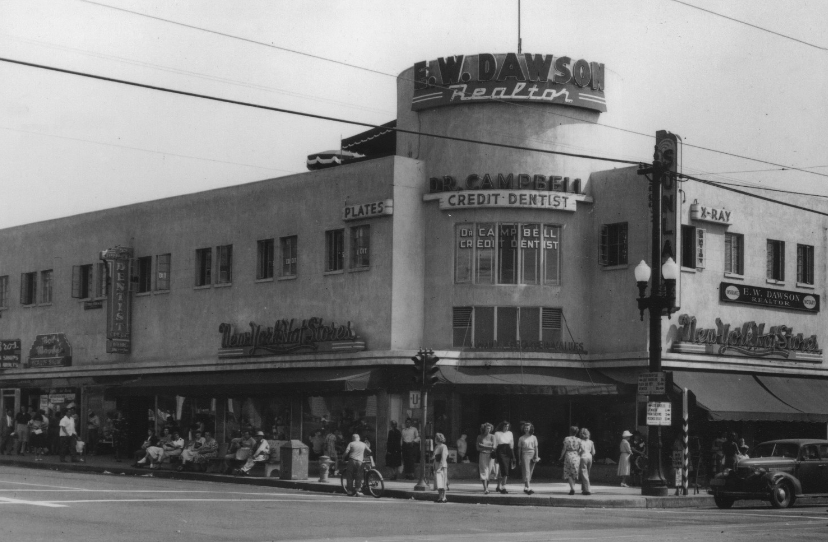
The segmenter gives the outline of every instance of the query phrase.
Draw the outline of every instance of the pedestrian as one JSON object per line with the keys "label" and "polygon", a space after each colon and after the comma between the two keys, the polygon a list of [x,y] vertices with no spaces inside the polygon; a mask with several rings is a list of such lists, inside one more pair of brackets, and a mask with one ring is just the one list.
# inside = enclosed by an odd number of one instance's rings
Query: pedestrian
{"label": "pedestrian", "polygon": [[456,442],[457,454],[457,463],[465,463],[469,462],[467,455],[468,449],[467,435],[464,431]]}
{"label": "pedestrian", "polygon": [[94,411],[90,411],[88,415],[87,426],[88,453],[95,456],[97,453],[98,444],[100,437],[100,425],[101,427],[100,419]]}
{"label": "pedestrian", "polygon": [[17,455],[25,455],[28,439],[28,424],[31,418],[25,406],[21,405],[19,413],[15,417],[16,428],[15,429],[16,442],[15,447]]}
{"label": "pedestrian", "polygon": [[496,461],[500,469],[500,475],[496,490],[503,494],[507,494],[506,485],[508,481],[509,470],[515,468],[516,462],[514,452],[514,438],[508,421],[503,421],[498,426],[497,430],[494,435],[495,441],[495,453]]}
{"label": "pedestrian", "polygon": [[74,419],[74,408],[70,408],[65,411],[63,416],[59,423],[60,433],[60,462],[66,462],[66,454],[68,452],[73,462],[79,461],[84,462],[84,458],[78,458],[78,454],[76,445],[77,439],[77,434]]}
{"label": "pedestrian", "polygon": [[412,420],[408,417],[405,421],[405,426],[401,432],[402,443],[403,471],[406,479],[414,480],[414,465],[417,457],[418,449],[418,445],[420,442],[420,437],[417,428],[412,427]]}
{"label": "pedestrian", "polygon": [[114,452],[114,457],[116,462],[122,462],[121,456],[130,453],[124,448],[127,446],[128,430],[128,423],[122,412],[116,408],[112,422],[112,445]]}
{"label": "pedestrian", "polygon": [[387,467],[392,469],[392,474],[391,479],[396,480],[398,476],[398,470],[402,463],[402,432],[398,429],[396,421],[391,421],[387,437],[385,462]]}
{"label": "pedestrian", "polygon": [[564,439],[562,451],[559,460],[563,460],[563,477],[568,481],[570,488],[569,495],[575,495],[575,485],[578,479],[580,466],[581,446],[581,440],[578,438],[579,430],[578,426],[571,426],[569,430],[569,436]]}
{"label": "pedestrian", "polygon": [[622,440],[619,446],[620,454],[618,464],[617,475],[621,477],[621,487],[628,487],[626,482],[627,478],[630,474],[630,459],[632,452],[629,440],[633,435],[626,429],[622,434]]}
{"label": "pedestrian", "polygon": [[15,430],[13,413],[12,409],[4,409],[1,417],[0,418],[0,454],[7,454],[11,455],[14,441],[14,430]]}
{"label": "pedestrian", "polygon": [[594,443],[590,440],[591,434],[587,428],[582,428],[580,432],[581,445],[580,468],[581,487],[583,495],[591,495],[590,474],[593,461],[596,451]]}
{"label": "pedestrian", "polygon": [[355,432],[352,436],[352,440],[345,449],[343,455],[347,462],[346,473],[347,489],[353,496],[362,497],[361,489],[362,483],[360,477],[362,470],[362,464],[364,460],[364,456],[367,447],[364,442],[360,442],[360,435]]}
{"label": "pedestrian", "polygon": [[533,471],[535,465],[539,460],[539,451],[537,438],[534,435],[534,426],[528,422],[524,422],[522,426],[523,434],[518,441],[519,458],[521,463],[523,482],[524,480],[524,493],[530,495],[534,493],[530,486]]}
{"label": "pedestrian", "polygon": [[35,461],[43,461],[42,457],[47,439],[48,419],[45,415],[43,410],[38,410],[31,419],[30,424],[30,429],[29,442],[30,448],[35,452]]}
{"label": "pedestrian", "polygon": [[477,438],[476,446],[478,453],[478,461],[479,475],[482,482],[485,494],[489,494],[488,485],[494,461],[492,457],[495,447],[495,436],[492,434],[493,428],[492,424],[485,422],[480,427],[480,433]]}
{"label": "pedestrian", "polygon": [[727,469],[734,469],[736,464],[739,453],[738,440],[736,432],[732,432],[727,435],[727,439],[722,446],[722,448],[724,459],[723,467]]}
{"label": "pedestrian", "polygon": [[334,475],[338,474],[338,452],[337,448],[338,440],[334,426],[330,426],[325,439],[325,455],[329,457],[330,461],[333,463]]}
{"label": "pedestrian", "polygon": [[436,445],[434,450],[433,463],[435,486],[438,492],[438,497],[436,502],[441,503],[447,503],[446,492],[448,485],[448,466],[447,461],[448,449],[445,443],[446,441],[444,434],[438,432],[435,436],[435,441]]}

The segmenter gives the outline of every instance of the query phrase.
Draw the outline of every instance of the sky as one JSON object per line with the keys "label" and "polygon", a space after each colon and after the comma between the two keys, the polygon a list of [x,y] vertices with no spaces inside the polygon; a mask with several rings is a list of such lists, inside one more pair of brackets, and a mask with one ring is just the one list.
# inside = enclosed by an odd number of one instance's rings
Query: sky
{"label": "sky", "polygon": [[[385,123],[396,117],[396,75],[419,61],[458,54],[517,52],[518,0],[319,1],[99,0],[0,0],[0,57],[228,99],[375,124]],[[605,63],[608,111],[598,119],[606,136],[576,152],[650,162],[655,131],[663,129],[680,135],[685,143],[683,172],[717,181],[828,195],[828,8],[823,0],[685,0],[688,4],[748,23],[742,24],[672,0],[522,0],[521,9],[522,49],[524,53],[563,55]],[[304,172],[307,154],[339,147],[339,141],[367,128],[205,100],[0,62],[0,228]],[[763,162],[804,169],[799,172]]]}

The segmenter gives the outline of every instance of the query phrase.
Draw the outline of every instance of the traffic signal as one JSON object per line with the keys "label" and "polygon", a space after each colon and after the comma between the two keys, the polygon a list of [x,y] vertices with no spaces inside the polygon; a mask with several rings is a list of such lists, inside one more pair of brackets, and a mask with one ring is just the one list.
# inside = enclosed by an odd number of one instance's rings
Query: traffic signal
{"label": "traffic signal", "polygon": [[425,354],[423,350],[420,350],[417,355],[416,355],[411,358],[414,363],[412,378],[415,385],[421,388],[423,384],[425,365]]}
{"label": "traffic signal", "polygon": [[436,363],[441,359],[434,355],[432,350],[428,350],[425,355],[424,380],[425,387],[429,388],[435,385],[439,379],[437,375],[440,370]]}

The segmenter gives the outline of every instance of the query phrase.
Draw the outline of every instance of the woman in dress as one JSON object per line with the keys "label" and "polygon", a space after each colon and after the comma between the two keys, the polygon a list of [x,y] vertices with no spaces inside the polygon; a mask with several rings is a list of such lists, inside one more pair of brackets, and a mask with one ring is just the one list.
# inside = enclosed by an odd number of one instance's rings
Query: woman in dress
{"label": "woman in dress", "polygon": [[29,422],[29,447],[35,451],[35,461],[43,461],[42,457],[46,446],[48,426],[48,420],[43,410],[38,410]]}
{"label": "woman in dress", "polygon": [[495,448],[495,438],[492,433],[493,429],[493,425],[487,422],[480,425],[480,433],[477,439],[476,447],[479,454],[479,475],[483,485],[484,490],[484,494],[489,494],[488,485],[493,462],[492,458],[492,454]]}
{"label": "woman in dress", "polygon": [[210,431],[204,430],[203,442],[193,460],[194,465],[198,466],[200,469],[205,470],[208,463],[218,457],[218,452],[219,446],[217,441],[213,437]]}
{"label": "woman in dress", "polygon": [[519,438],[518,447],[524,485],[524,493],[530,495],[534,493],[530,486],[531,479],[534,466],[539,460],[538,442],[534,434],[534,428],[531,423],[526,422],[522,425],[523,435]]}
{"label": "woman in dress", "polygon": [[436,502],[441,503],[447,503],[446,490],[448,482],[447,469],[448,471],[447,460],[448,450],[445,444],[446,440],[442,433],[436,433],[434,441],[436,445],[434,450],[433,465],[435,485],[438,492],[438,498]]}
{"label": "woman in dress", "polygon": [[581,441],[578,437],[579,429],[576,425],[570,428],[570,435],[564,439],[562,452],[559,460],[563,460],[563,476],[568,482],[570,486],[570,490],[569,495],[575,495],[575,484],[578,478],[578,472],[580,467],[581,445]]}
{"label": "woman in dress", "polygon": [[621,477],[621,487],[628,487],[626,480],[630,473],[630,458],[632,451],[629,441],[633,434],[626,430],[622,434],[622,440],[619,447],[620,451],[620,457],[619,457],[617,474]]}
{"label": "woman in dress", "polygon": [[503,421],[498,426],[497,430],[494,435],[495,441],[495,455],[500,471],[500,476],[498,480],[497,491],[503,494],[507,494],[506,485],[507,484],[509,471],[515,463],[514,446],[514,438],[508,421]]}
{"label": "woman in dress", "polygon": [[587,495],[591,495],[590,474],[594,456],[596,452],[594,443],[590,440],[591,434],[587,428],[582,428],[580,432],[581,446],[582,446],[580,458],[580,473],[582,494]]}
{"label": "woman in dress", "polygon": [[180,456],[181,463],[177,469],[179,472],[183,471],[193,464],[193,463],[205,441],[200,430],[196,429],[193,433],[194,437],[183,450]]}

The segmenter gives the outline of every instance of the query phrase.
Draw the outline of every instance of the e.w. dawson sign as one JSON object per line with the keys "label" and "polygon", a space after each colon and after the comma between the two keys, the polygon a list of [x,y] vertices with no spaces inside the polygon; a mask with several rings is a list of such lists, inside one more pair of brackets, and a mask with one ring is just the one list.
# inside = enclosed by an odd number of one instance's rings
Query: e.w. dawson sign
{"label": "e.w. dawson sign", "polygon": [[277,320],[273,326],[267,327],[251,322],[248,331],[235,332],[232,324],[224,323],[220,324],[221,344],[218,354],[219,358],[257,357],[262,356],[325,352],[330,353],[345,353],[365,350],[365,343],[354,330],[350,321],[341,326],[335,323],[325,324],[322,318],[314,317],[297,323],[295,319]]}
{"label": "e.w. dawson sign", "polygon": [[483,54],[467,56],[461,55],[441,58],[428,62],[424,61],[414,64],[414,92],[412,100],[412,110],[460,104],[470,104],[490,101],[557,104],[578,107],[603,112],[607,111],[604,93],[604,65],[582,59],[574,60],[569,57],[537,54]]}
{"label": "e.w. dawson sign", "polygon": [[772,289],[741,284],[722,282],[720,286],[720,300],[724,302],[744,304],[801,311],[813,313],[818,313],[820,309],[820,302],[819,295],[792,291]]}

